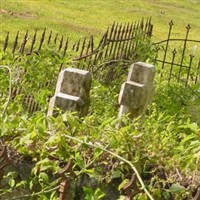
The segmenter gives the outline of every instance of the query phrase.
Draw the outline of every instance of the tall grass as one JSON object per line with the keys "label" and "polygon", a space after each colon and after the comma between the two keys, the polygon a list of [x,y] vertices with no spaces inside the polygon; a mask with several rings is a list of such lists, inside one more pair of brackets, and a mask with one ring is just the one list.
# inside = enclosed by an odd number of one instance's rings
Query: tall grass
{"label": "tall grass", "polygon": [[138,20],[144,17],[152,16],[154,27],[154,35],[156,39],[162,39],[168,30],[167,25],[170,20],[173,19],[177,25],[176,34],[178,35],[183,31],[185,26],[190,23],[193,28],[191,37],[195,38],[199,37],[200,24],[199,23],[200,17],[199,13],[200,7],[200,1],[196,0],[181,0],[177,1],[157,0],[143,0],[137,1],[123,0],[111,0],[107,1],[103,0],[85,0],[63,1],[53,0],[55,1],[47,1],[45,0],[41,1],[37,0],[31,1],[30,0],[24,1],[1,0],[1,37],[3,37],[7,31],[17,32],[19,30],[41,29],[45,27],[61,34],[68,35],[72,40],[76,40],[81,37],[90,35],[92,34],[100,37],[107,27],[115,21],[121,23],[125,23]]}

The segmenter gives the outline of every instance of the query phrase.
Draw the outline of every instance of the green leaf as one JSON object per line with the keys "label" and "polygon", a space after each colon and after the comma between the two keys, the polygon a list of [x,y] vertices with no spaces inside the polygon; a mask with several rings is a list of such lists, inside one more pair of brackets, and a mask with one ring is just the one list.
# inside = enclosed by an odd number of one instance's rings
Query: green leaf
{"label": "green leaf", "polygon": [[118,178],[122,176],[122,174],[120,170],[112,170],[112,177],[114,178]]}
{"label": "green leaf", "polygon": [[24,185],[26,185],[26,181],[22,181],[18,183],[17,182],[16,187],[26,186]]}
{"label": "green leaf", "polygon": [[95,194],[96,199],[101,199],[105,196],[105,192],[104,194],[98,187],[95,191],[94,196]]}
{"label": "green leaf", "polygon": [[197,132],[199,130],[198,127],[197,123],[189,123],[188,121],[188,123],[184,125],[180,125],[179,128],[185,129],[189,129],[194,132]]}
{"label": "green leaf", "polygon": [[181,144],[183,144],[189,141],[197,138],[197,135],[193,134],[191,134],[187,136],[181,141]]}
{"label": "green leaf", "polygon": [[185,187],[180,185],[179,183],[174,183],[176,184],[172,184],[169,190],[170,190],[171,193],[181,193],[185,191],[187,189]]}
{"label": "green leaf", "polygon": [[88,200],[92,199],[93,193],[94,193],[92,189],[87,187],[83,187],[84,192],[86,195],[85,199]]}
{"label": "green leaf", "polygon": [[29,186],[30,189],[32,190],[34,184],[33,181],[34,180],[30,181]]}
{"label": "green leaf", "polygon": [[111,117],[113,118],[109,118],[103,121],[101,125],[102,128],[108,124],[109,124],[113,121],[115,117]]}
{"label": "green leaf", "polygon": [[118,186],[118,190],[120,191],[129,181],[129,179],[124,179],[122,183]]}
{"label": "green leaf", "polygon": [[50,170],[56,170],[57,168],[56,163],[52,161],[47,158],[46,158],[42,160],[37,163],[36,165],[36,167],[37,165],[41,172],[44,171],[52,169]]}
{"label": "green leaf", "polygon": [[54,191],[51,193],[50,200],[56,200],[57,198],[57,191]]}
{"label": "green leaf", "polygon": [[34,131],[30,133],[30,138],[33,139],[37,136],[37,134],[35,130]]}
{"label": "green leaf", "polygon": [[10,179],[9,181],[9,185],[12,189],[15,185],[15,180],[14,179]]}
{"label": "green leaf", "polygon": [[86,168],[85,173],[90,174],[94,174],[95,173],[94,169],[87,169]]}
{"label": "green leaf", "polygon": [[121,196],[117,199],[120,200],[125,200],[127,198],[125,196],[119,195]]}
{"label": "green leaf", "polygon": [[44,182],[48,182],[49,181],[49,177],[48,176],[45,172],[41,172],[39,175],[39,178],[43,180]]}

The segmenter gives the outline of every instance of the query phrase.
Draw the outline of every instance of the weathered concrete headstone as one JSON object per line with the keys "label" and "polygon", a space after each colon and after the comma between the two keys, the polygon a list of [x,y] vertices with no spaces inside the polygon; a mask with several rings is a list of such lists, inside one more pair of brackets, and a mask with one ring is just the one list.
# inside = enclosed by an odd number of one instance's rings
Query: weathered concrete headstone
{"label": "weathered concrete headstone", "polygon": [[120,117],[125,114],[129,114],[129,117],[133,119],[143,114],[146,109],[148,104],[152,99],[154,91],[154,84],[153,82],[155,74],[155,67],[152,65],[141,62],[138,62],[131,65],[129,72],[128,77],[126,82],[122,84],[119,96],[119,102],[120,106],[119,113],[119,117]]}
{"label": "weathered concrete headstone", "polygon": [[81,117],[87,115],[88,109],[89,109],[90,99],[89,93],[90,91],[92,79],[90,72],[83,70],[72,68],[68,68],[62,71],[61,71],[59,75],[55,92],[55,94],[51,99],[49,105],[48,115],[52,115],[56,116],[56,108],[58,108],[65,112],[66,111],[78,111]]}
{"label": "weathered concrete headstone", "polygon": [[54,93],[58,93],[60,92],[66,94],[80,97],[83,101],[87,101],[88,98],[89,100],[89,94],[92,80],[90,72],[85,70],[82,70],[74,68],[68,68],[60,72],[56,88],[56,92]]}

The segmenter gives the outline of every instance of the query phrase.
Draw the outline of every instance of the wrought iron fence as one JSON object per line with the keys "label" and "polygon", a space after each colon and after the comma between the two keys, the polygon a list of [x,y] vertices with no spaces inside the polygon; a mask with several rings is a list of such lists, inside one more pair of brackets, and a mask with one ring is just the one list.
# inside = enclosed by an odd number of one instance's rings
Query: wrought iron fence
{"label": "wrought iron fence", "polygon": [[58,52],[61,52],[64,57],[68,48],[68,43],[69,39],[64,37],[63,35],[59,37],[58,33],[53,33],[52,31],[48,32],[46,31],[48,30],[44,29],[40,31],[35,29],[34,33],[31,33],[31,31],[27,31],[24,33],[17,32],[14,38],[14,42],[10,35],[12,34],[8,31],[3,42],[2,47],[3,52],[7,52],[18,55],[23,54],[29,55],[33,53],[34,53],[38,54],[44,47],[48,46],[52,46],[56,47]]}
{"label": "wrought iron fence", "polygon": [[[118,62],[120,60],[133,58],[138,42],[136,39],[140,34],[140,40],[146,37],[151,37],[153,28],[153,26],[151,22],[151,18],[147,18],[146,20],[143,19],[137,22],[124,24],[113,23],[107,30],[103,35],[99,42],[96,46],[92,35],[90,38],[84,38],[79,40],[70,46],[69,42],[70,42],[68,38],[63,36],[60,37],[57,33],[49,32],[45,29],[41,31],[37,30],[31,34],[28,30],[23,34],[18,31],[13,42],[9,32],[7,33],[3,43],[2,48],[3,52],[8,52],[14,55],[30,55],[34,53],[38,56],[47,47],[51,47],[56,48],[59,55],[63,58],[66,56],[67,52],[73,53],[74,57],[72,65],[80,68],[89,70],[94,73],[100,74],[99,69],[103,66],[110,65],[114,62]],[[17,95],[23,94],[24,97],[22,101],[26,105],[28,112],[33,112],[41,108],[33,96],[20,87],[17,86],[12,88],[12,96],[13,100]],[[48,86],[52,85],[52,88],[54,88],[55,81],[57,77],[56,75],[54,80],[49,81],[43,80],[44,84],[40,84],[38,90],[42,87]],[[60,64],[59,69],[54,70],[59,71],[66,66],[64,62]]]}
{"label": "wrought iron fence", "polygon": [[134,51],[137,47],[138,42],[136,39],[140,34],[140,41],[146,37],[151,37],[153,28],[153,26],[151,22],[151,18],[147,18],[146,20],[143,19],[137,22],[124,24],[114,23],[108,27],[106,32],[105,32],[100,40],[96,45],[94,41],[94,37],[92,36],[89,38],[85,37],[70,45],[69,44],[69,38],[64,37],[63,35],[61,36],[57,33],[49,32],[45,29],[41,31],[37,30],[32,34],[28,31],[23,34],[18,31],[13,42],[10,36],[10,32],[7,33],[2,45],[3,52],[8,52],[19,55],[24,54],[29,55],[33,53],[39,54],[44,47],[49,46],[56,48],[58,53],[64,57],[66,56],[66,52],[69,51],[70,53],[74,52],[73,64],[81,68],[85,68],[85,65],[87,65],[87,69],[93,70],[92,68],[99,67],[104,62],[108,62],[111,60],[127,59],[134,56]]}
{"label": "wrought iron fence", "polygon": [[153,26],[151,22],[151,18],[147,18],[147,20],[142,19],[142,20],[134,23],[120,24],[114,22],[107,30],[99,42],[96,48],[94,48],[94,44],[93,37],[90,37],[87,42],[85,37],[81,46],[79,40],[73,47],[79,54],[73,60],[75,64],[80,67],[84,68],[83,63],[86,62],[87,68],[93,71],[93,68],[98,69],[105,63],[108,65],[115,61],[122,60],[129,60],[135,56],[135,51],[137,47],[138,41],[138,36],[141,42],[143,40],[147,37],[151,37],[153,28]]}
{"label": "wrought iron fence", "polygon": [[[104,65],[111,69],[109,74],[113,75],[114,74],[111,68],[111,65],[121,60],[126,61],[134,60],[136,50],[138,45],[137,36],[140,35],[140,40],[144,39],[152,35],[153,26],[150,17],[146,21],[143,19],[139,22],[123,24],[113,23],[103,35],[99,43],[95,44],[93,36],[81,39],[70,46],[68,38],[48,31],[45,28],[42,32],[36,31],[31,35],[27,30],[24,35],[17,32],[13,43],[10,37],[10,33],[7,33],[2,48],[3,52],[8,52],[19,55],[24,54],[29,55],[33,53],[38,54],[48,46],[52,46],[57,49],[60,56],[65,57],[68,50],[70,53],[74,51],[74,58],[72,64],[76,67],[89,70],[94,73],[101,74],[100,70]],[[189,39],[191,25],[186,26],[185,38],[173,38],[173,28],[174,24],[172,20],[169,24],[169,31],[166,39],[155,43],[157,53],[155,59],[157,70],[162,79],[166,77],[169,82],[173,80],[180,82],[184,82],[185,85],[189,85],[193,83],[197,83],[200,79],[199,75],[200,65],[200,40],[195,40]],[[41,108],[32,95],[18,87],[14,87],[12,90],[12,96],[13,100],[19,94],[23,93],[24,97],[23,101],[27,106],[28,111],[33,112]],[[40,84],[40,88],[54,84],[57,77],[56,75],[54,81],[44,81],[43,85]],[[61,63],[59,69],[54,69],[59,72],[65,65],[65,63]]]}
{"label": "wrought iron fence", "polygon": [[191,28],[190,24],[189,23],[186,27],[185,37],[183,38],[173,38],[173,28],[174,24],[172,20],[169,24],[169,29],[167,39],[163,40],[159,42],[155,43],[156,47],[157,55],[155,59],[155,62],[158,69],[158,72],[160,72],[161,78],[165,78],[169,81],[174,80],[178,82],[182,82],[186,85],[189,85],[197,83],[200,79],[200,72],[199,74],[200,66],[200,39],[198,40],[189,39],[189,36]]}

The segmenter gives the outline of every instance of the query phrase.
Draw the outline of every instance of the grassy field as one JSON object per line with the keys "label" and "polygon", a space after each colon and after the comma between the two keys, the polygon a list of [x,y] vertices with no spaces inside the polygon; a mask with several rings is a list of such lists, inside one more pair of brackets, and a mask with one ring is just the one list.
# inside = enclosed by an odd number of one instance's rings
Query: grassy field
{"label": "grassy field", "polygon": [[17,1],[13,0],[1,0],[1,42],[8,30],[14,35],[19,30],[25,32],[26,30],[41,29],[46,28],[67,36],[74,41],[81,37],[93,35],[98,38],[105,32],[106,28],[114,22],[124,23],[139,20],[143,17],[145,18],[151,16],[154,27],[154,31],[153,33],[155,41],[166,38],[168,30],[168,22],[173,19],[175,24],[174,30],[175,36],[181,35],[185,36],[185,27],[189,22],[192,28],[190,37],[196,39],[200,39],[200,0],[142,0],[138,1],[134,0],[75,0],[64,0],[60,1],[56,0],[49,1],[43,0],[21,0]]}

